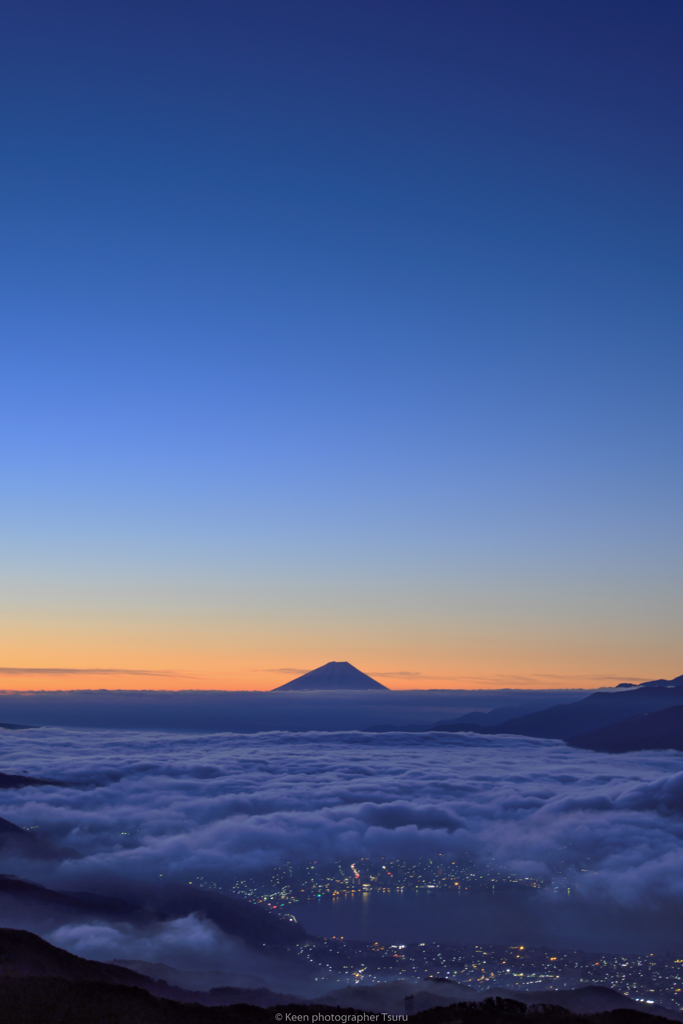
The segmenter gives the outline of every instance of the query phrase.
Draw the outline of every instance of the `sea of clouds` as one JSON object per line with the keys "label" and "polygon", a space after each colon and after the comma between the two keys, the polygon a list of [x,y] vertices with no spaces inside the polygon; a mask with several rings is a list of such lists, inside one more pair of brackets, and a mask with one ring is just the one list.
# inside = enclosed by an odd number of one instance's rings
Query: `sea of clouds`
{"label": "sea of clouds", "polygon": [[[158,879],[186,883],[202,877],[226,886],[232,878],[286,862],[442,854],[461,856],[548,880],[549,888],[538,896],[549,913],[565,913],[558,892],[572,891],[571,914],[584,907],[586,922],[611,919],[616,929],[659,930],[669,944],[674,940],[683,909],[683,754],[671,751],[610,755],[575,750],[558,741],[466,734],[263,733],[194,735],[44,728],[1,735],[0,770],[68,782],[66,787],[43,786],[0,791],[0,815],[76,852],[79,857],[1,867],[55,888],[74,891],[92,888],[105,875],[151,882]],[[194,916],[167,933],[135,936],[121,925],[99,936],[65,925],[56,940],[76,952],[114,958],[126,947],[129,955],[149,960],[163,943],[176,947],[216,943],[215,926]]]}

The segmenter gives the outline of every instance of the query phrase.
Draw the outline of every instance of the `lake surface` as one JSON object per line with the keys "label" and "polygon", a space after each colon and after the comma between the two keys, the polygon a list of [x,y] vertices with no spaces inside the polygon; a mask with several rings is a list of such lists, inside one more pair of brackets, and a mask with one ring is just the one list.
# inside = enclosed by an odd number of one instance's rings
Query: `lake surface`
{"label": "lake surface", "polygon": [[309,932],[321,935],[395,943],[440,941],[457,943],[480,942],[522,944],[528,897],[524,892],[465,891],[461,893],[437,889],[395,893],[359,892],[336,898],[323,898],[313,902],[299,904],[293,912]]}
{"label": "lake surface", "polygon": [[620,953],[679,951],[683,948],[683,931],[675,926],[668,926],[656,909],[634,913],[616,905],[607,913],[604,907],[594,908],[569,896],[561,897],[540,891],[476,890],[455,891],[427,889],[401,893],[368,892],[298,904],[291,909],[309,933],[321,936],[395,943],[430,942],[543,946]]}

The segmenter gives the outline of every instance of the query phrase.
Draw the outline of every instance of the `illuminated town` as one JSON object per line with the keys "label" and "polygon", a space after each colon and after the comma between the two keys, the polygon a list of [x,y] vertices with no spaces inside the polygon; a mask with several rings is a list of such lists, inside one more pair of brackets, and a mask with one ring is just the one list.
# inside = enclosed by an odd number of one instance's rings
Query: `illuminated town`
{"label": "illuminated town", "polygon": [[471,945],[440,943],[419,943],[391,945],[338,939],[315,939],[300,946],[297,954],[317,969],[316,979],[336,985],[371,984],[399,979],[441,978],[468,985],[478,990],[493,988],[519,989],[524,991],[577,988],[586,985],[603,985],[641,1001],[683,1010],[683,961],[656,955],[614,956],[575,951],[489,945]]}
{"label": "illuminated town", "polygon": [[[524,991],[576,988],[585,985],[604,985],[637,1000],[683,1011],[683,961],[672,954],[608,955],[575,950],[440,942],[395,944],[351,940],[340,937],[312,938],[298,945],[295,954],[314,968],[316,981],[335,987],[356,984],[370,985],[393,980],[446,979],[478,989],[503,988]],[[221,891],[242,897],[296,920],[296,904],[319,899],[362,899],[365,892],[414,892],[421,889],[502,890],[553,888],[569,891],[563,878],[550,882],[498,870],[478,867],[470,862],[449,860],[439,856],[416,861],[360,858],[352,863],[289,865],[258,876],[239,879]],[[201,876],[194,881],[208,890],[222,888]]]}
{"label": "illuminated town", "polygon": [[546,887],[540,878],[524,877],[491,868],[483,870],[467,860],[452,861],[441,856],[413,861],[402,860],[358,858],[353,864],[337,861],[332,864],[313,863],[301,866],[290,865],[274,869],[270,873],[238,880],[228,891],[257,903],[264,903],[272,909],[281,909],[293,904],[323,897],[342,897],[361,892],[404,892],[439,889],[525,889]]}

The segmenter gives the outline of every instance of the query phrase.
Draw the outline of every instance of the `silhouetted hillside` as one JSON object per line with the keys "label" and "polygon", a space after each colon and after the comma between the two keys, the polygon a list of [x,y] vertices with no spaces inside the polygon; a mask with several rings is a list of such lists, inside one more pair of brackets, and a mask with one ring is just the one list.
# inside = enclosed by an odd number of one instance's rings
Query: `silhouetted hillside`
{"label": "silhouetted hillside", "polygon": [[[52,890],[35,883],[25,881],[13,876],[0,875],[0,893],[6,902],[8,898],[14,897],[24,904],[35,903],[42,907],[55,907],[71,909],[81,913],[101,912],[107,915],[129,916],[137,910],[135,906],[121,899],[88,893],[71,893]],[[16,929],[0,928],[0,950],[5,948],[8,940],[4,938],[6,932],[19,933]],[[33,934],[26,931],[26,935]]]}
{"label": "silhouetted hillside", "polygon": [[510,719],[498,725],[489,727],[456,723],[449,725],[435,726],[435,731],[474,731],[488,735],[515,734],[535,737],[567,740],[632,718],[683,704],[683,685],[676,680],[664,685],[643,684],[638,687],[595,693],[572,704],[559,704],[541,711]]}
{"label": "silhouetted hillside", "polygon": [[[595,1014],[620,1009],[642,1012],[641,1004],[609,987],[597,985],[585,985],[575,989],[522,991],[496,987],[481,992],[451,979],[430,977],[419,981],[415,978],[368,985],[353,985],[331,991],[317,998],[324,1005],[345,1005],[351,1002],[357,1009],[372,1013],[404,1014],[407,996],[416,1013],[439,1007],[450,1006],[454,1003],[481,1002],[485,999],[500,999],[524,1003],[528,1006],[543,1004],[557,1006],[577,1014]],[[648,1014],[658,1014],[676,1022],[683,1021],[682,1013],[652,1004],[648,1006]]]}
{"label": "silhouetted hillside", "polygon": [[[23,774],[18,775],[14,774],[0,773],[0,789],[22,788],[29,786],[43,785],[64,786],[64,783],[46,779],[36,778]],[[0,728],[29,728],[27,727],[12,727],[5,725]]]}
{"label": "silhouetted hillside", "polygon": [[[319,1003],[277,1001],[275,992],[221,989],[198,993],[177,989],[118,965],[87,960],[57,948],[26,930],[0,929],[0,1003],[3,1021],[13,1024],[228,1024],[274,1024],[276,1013],[301,1015],[301,1024],[307,1024],[315,1013],[352,1015],[369,1011],[379,1013],[378,1022],[382,1022],[383,1002],[370,1006],[371,987],[365,986],[364,993],[345,990],[344,1010],[333,1000],[340,992]],[[501,996],[435,1007],[411,1016],[411,1024],[497,1024],[522,1018],[532,1024],[656,1024],[666,1018],[633,1009],[632,1001],[608,988],[589,986],[574,991],[526,993],[514,999]],[[448,988],[456,995],[469,990],[449,981]],[[538,1007],[530,1004],[557,1000],[557,1005]],[[405,1013],[405,1006],[388,1007],[388,1012]],[[679,1014],[664,1011],[669,1019],[681,1019]],[[437,979],[423,979],[426,988]],[[389,992],[391,1004],[396,993]]]}
{"label": "silhouetted hillside", "polygon": [[[266,907],[255,905],[246,900],[178,884],[142,884],[116,878],[109,884],[109,890],[97,893],[79,892],[61,892],[9,876],[0,875],[0,889],[6,916],[13,908],[22,914],[16,919],[24,925],[27,913],[31,914],[30,921],[40,921],[47,915],[59,915],[59,920],[82,920],[95,914],[99,917],[153,922],[199,912],[216,923],[227,934],[237,937],[258,948],[265,946],[287,946],[302,940],[306,935],[305,929],[298,923],[278,916]],[[31,927],[40,929],[40,925],[31,923]],[[0,929],[1,933],[15,929]]]}
{"label": "silhouetted hillside", "polygon": [[410,1016],[410,1024],[508,1024],[522,1021],[526,1024],[659,1024],[664,1024],[665,1018],[630,1009],[618,1009],[602,1013],[579,1015],[556,1005],[530,1005],[511,999],[491,998],[479,1003],[461,1003],[446,1007],[438,1007]]}
{"label": "silhouetted hillside", "polygon": [[[306,1024],[318,1013],[323,1019],[341,1020],[354,1024],[354,1018],[363,1020],[362,1013],[350,1007],[334,1007],[312,1004],[286,1004],[267,1009],[245,1004],[223,1007],[208,1007],[155,997],[142,989],[94,982],[77,982],[56,978],[0,978],[0,996],[3,1018],[10,1024],[272,1024],[277,1020],[297,1019]],[[410,1024],[508,1024],[522,1021],[526,1024],[665,1024],[665,1018],[627,1009],[589,1015],[577,1015],[558,1006],[527,1007],[524,1003],[507,999],[488,999],[480,1003],[462,1003],[430,1009],[410,1017]],[[378,1024],[382,1024],[382,1015],[377,1015]]]}
{"label": "silhouetted hillside", "polygon": [[207,992],[192,992],[119,965],[85,959],[54,946],[33,933],[24,930],[0,928],[0,978],[31,979],[31,985],[37,979],[57,978],[66,982],[93,985],[125,986],[144,990],[157,997],[187,1003],[199,1003],[209,1006],[224,1006],[246,1001],[258,1006],[273,1006],[276,1002],[290,1000],[291,996],[266,989],[252,989],[225,987],[213,989]]}
{"label": "silhouetted hillside", "polygon": [[[474,711],[451,720],[437,722],[434,728],[439,730],[442,726],[461,725],[474,725],[487,727],[498,725],[520,716],[520,708],[515,706],[506,706],[486,711]],[[548,708],[557,706],[560,702],[551,700],[538,701],[530,699],[524,709],[524,714],[528,715]],[[562,703],[577,703],[571,700],[561,702]]]}
{"label": "silhouetted hillside", "polygon": [[69,848],[55,846],[50,842],[39,837],[4,818],[0,818],[0,852],[7,855],[42,859],[46,860],[57,859],[75,858],[79,856],[75,851]]}
{"label": "silhouetted hillside", "polygon": [[54,946],[33,933],[24,930],[0,928],[0,971],[3,977],[55,977],[70,981],[81,981],[149,987],[150,979],[126,968],[90,960],[80,957]]}
{"label": "silhouetted hillside", "polygon": [[574,737],[570,741],[573,746],[602,752],[617,753],[640,750],[668,749],[683,750],[683,705],[678,705],[633,718]]}
{"label": "silhouetted hillside", "polygon": [[257,947],[290,945],[306,938],[306,931],[301,925],[287,918],[280,917],[267,907],[254,904],[244,899],[191,886],[172,883],[163,883],[152,885],[116,879],[108,890],[109,895],[119,896],[161,919],[186,916],[191,913],[199,912],[212,920],[227,933],[236,936]]}
{"label": "silhouetted hillside", "polygon": [[[539,1005],[548,1005],[559,1006],[575,1014],[598,1014],[616,1010],[626,1010],[642,1012],[641,1006],[634,1000],[606,986],[588,985],[576,989],[560,990],[538,990],[531,992],[523,992],[501,988],[490,988],[490,998],[512,999],[523,1002],[528,1006]],[[679,1012],[650,1004],[648,1014],[658,1015],[674,1021],[681,1021],[683,1017]]]}

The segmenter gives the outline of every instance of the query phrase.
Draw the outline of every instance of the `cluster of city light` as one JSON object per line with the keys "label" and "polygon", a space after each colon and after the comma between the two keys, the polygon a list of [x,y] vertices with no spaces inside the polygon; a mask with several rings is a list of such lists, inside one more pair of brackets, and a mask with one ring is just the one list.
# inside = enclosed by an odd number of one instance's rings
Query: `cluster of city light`
{"label": "cluster of city light", "polygon": [[[522,990],[574,988],[583,984],[601,984],[612,988],[636,1000],[683,1010],[683,960],[670,955],[606,955],[576,951],[440,943],[384,944],[337,939],[311,940],[297,946],[297,953],[315,969],[316,980],[342,985],[356,983],[371,984],[398,978],[442,977],[480,989],[499,987]],[[420,860],[403,860],[358,858],[352,862],[291,864],[223,886],[201,875],[192,881],[199,886],[236,895],[272,909],[282,917],[292,917],[295,904],[323,898],[365,899],[370,892],[408,892],[421,889],[484,890],[548,887],[561,892],[567,888],[561,877],[549,881],[437,856]]]}
{"label": "cluster of city light", "polygon": [[484,869],[468,862],[451,860],[442,856],[413,861],[403,860],[358,858],[352,864],[339,861],[331,864],[318,864],[288,865],[274,869],[268,873],[236,880],[228,889],[232,894],[279,909],[288,904],[326,897],[339,898],[362,892],[402,892],[423,889],[449,889],[463,891],[469,889],[540,888],[547,884],[541,878],[525,877],[492,868]]}
{"label": "cluster of city light", "polygon": [[638,1001],[683,1009],[683,961],[664,955],[598,955],[585,952],[490,945],[459,945],[443,943],[395,944],[369,943],[338,938],[309,941],[298,946],[298,955],[315,968],[317,980],[339,985],[380,983],[395,979],[415,980],[439,977],[468,985],[476,989],[503,988],[523,991],[568,989],[590,984],[601,984],[612,988]]}

